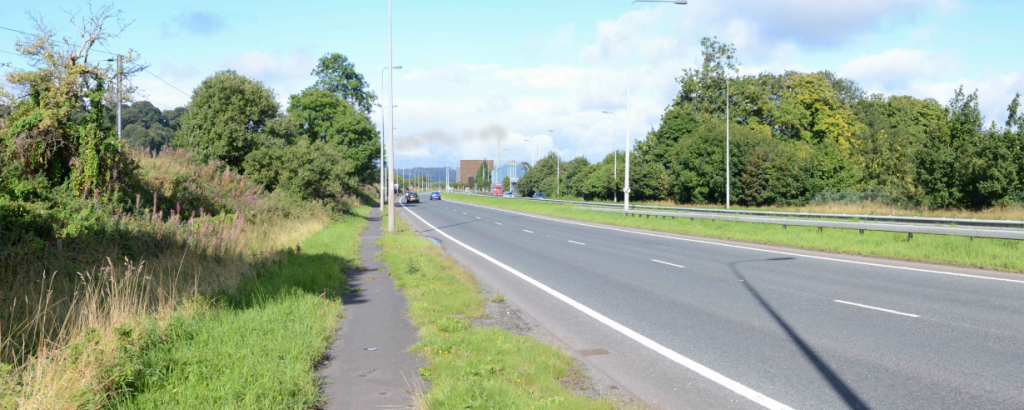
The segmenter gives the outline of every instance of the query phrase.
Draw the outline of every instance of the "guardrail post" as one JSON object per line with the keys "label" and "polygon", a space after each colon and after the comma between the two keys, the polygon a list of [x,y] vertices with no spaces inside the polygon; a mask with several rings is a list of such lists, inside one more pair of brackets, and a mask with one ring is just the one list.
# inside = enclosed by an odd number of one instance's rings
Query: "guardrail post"
{"label": "guardrail post", "polygon": [[785,231],[787,229],[787,225],[782,225],[782,227]]}
{"label": "guardrail post", "polygon": [[864,229],[860,229],[859,231],[860,235],[863,235],[864,233]]}
{"label": "guardrail post", "polygon": [[913,233],[911,232],[912,233],[908,233],[908,243],[913,237]]}
{"label": "guardrail post", "polygon": [[819,225],[818,229],[819,233],[823,232],[823,227],[820,227]]}

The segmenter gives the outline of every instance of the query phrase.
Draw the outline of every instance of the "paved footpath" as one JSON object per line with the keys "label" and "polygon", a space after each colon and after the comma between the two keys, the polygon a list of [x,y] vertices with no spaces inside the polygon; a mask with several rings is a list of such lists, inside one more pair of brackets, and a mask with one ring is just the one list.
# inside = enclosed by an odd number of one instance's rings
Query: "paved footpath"
{"label": "paved footpath", "polygon": [[361,238],[361,266],[348,274],[349,289],[360,289],[343,297],[345,316],[326,355],[327,362],[320,370],[326,402],[325,409],[345,409],[400,408],[413,405],[413,390],[426,391],[430,386],[419,377],[418,368],[427,364],[425,360],[407,350],[417,342],[417,329],[406,318],[407,301],[403,293],[395,288],[386,266],[372,257],[380,251],[374,242],[381,237],[382,229],[379,206],[371,210],[367,227]]}

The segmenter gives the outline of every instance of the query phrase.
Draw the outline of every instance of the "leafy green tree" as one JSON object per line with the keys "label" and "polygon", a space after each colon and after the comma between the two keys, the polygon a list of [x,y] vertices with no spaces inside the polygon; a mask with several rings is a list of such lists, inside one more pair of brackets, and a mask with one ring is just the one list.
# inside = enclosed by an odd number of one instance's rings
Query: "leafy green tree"
{"label": "leafy green tree", "polygon": [[502,181],[503,190],[506,192],[511,192],[511,181],[509,177],[505,176]]}
{"label": "leafy green tree", "polygon": [[715,115],[725,111],[726,99],[726,83],[728,75],[737,73],[739,62],[735,56],[736,48],[731,44],[720,43],[716,38],[701,38],[702,60],[701,68],[697,69],[688,68],[683,70],[683,75],[675,80],[680,84],[680,90],[675,99],[672,106],[686,106],[698,115]]}
{"label": "leafy green tree", "polygon": [[358,111],[349,103],[327,91],[312,89],[290,97],[287,112],[298,125],[298,133],[311,143],[319,141],[344,147],[342,157],[354,167],[353,171],[355,176],[365,183],[377,182],[376,162],[380,156],[379,147],[380,141],[376,127],[366,114]]}
{"label": "leafy green tree", "polygon": [[533,167],[529,169],[519,181],[519,190],[526,196],[531,196],[535,193],[539,192],[554,196],[556,184],[556,166],[558,163],[557,155],[553,152],[551,152],[539,159]]}
{"label": "leafy green tree", "polygon": [[490,182],[492,177],[490,168],[486,159],[483,159],[481,164],[477,171],[474,179],[477,190],[490,190],[491,182]]}
{"label": "leafy green tree", "polygon": [[[104,29],[104,22],[121,17],[119,12],[105,5],[81,20],[72,19],[82,42],[76,43],[69,37],[60,38],[40,19],[35,19],[38,33],[16,42],[17,49],[34,69],[12,71],[5,74],[6,82],[26,92],[25,96],[12,96],[0,89],[0,101],[11,107],[10,113],[3,118],[0,133],[0,197],[15,200],[47,200],[57,191],[78,195],[113,197],[134,179],[136,165],[124,151],[114,131],[105,120],[110,108],[103,101],[113,98],[107,87],[116,72],[113,68],[89,61],[89,53],[93,46],[118,36]],[[127,78],[145,68],[135,63],[139,56],[131,50],[123,73]],[[127,96],[134,92],[134,87],[127,87]]]}
{"label": "leafy green tree", "polygon": [[369,85],[364,79],[363,75],[357,72],[352,64],[345,55],[338,53],[329,53],[320,58],[316,68],[310,73],[318,78],[311,89],[327,91],[336,95],[356,107],[365,114],[370,112],[377,98],[373,91],[369,90]]}
{"label": "leafy green tree", "polygon": [[241,75],[232,70],[224,70],[206,78],[194,92],[185,113],[180,120],[181,127],[174,140],[174,145],[192,151],[201,162],[216,158],[234,168],[242,170],[245,157],[259,146],[265,137],[266,125],[278,116],[279,105],[275,100],[273,91],[260,82]]}

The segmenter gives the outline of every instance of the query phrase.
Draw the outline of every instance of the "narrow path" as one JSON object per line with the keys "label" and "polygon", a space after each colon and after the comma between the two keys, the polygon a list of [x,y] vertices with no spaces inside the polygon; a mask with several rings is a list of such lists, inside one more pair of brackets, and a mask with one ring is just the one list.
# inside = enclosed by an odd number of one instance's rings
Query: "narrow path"
{"label": "narrow path", "polygon": [[395,288],[386,266],[372,257],[381,250],[374,244],[381,236],[382,230],[379,206],[371,210],[367,227],[361,236],[362,265],[348,274],[348,285],[353,291],[343,297],[345,315],[335,336],[335,341],[326,354],[326,364],[320,370],[326,402],[325,409],[368,409],[382,407],[394,408],[412,405],[414,390],[424,391],[430,387],[419,377],[418,368],[426,364],[423,358],[406,351],[417,342],[417,330],[405,316],[407,303],[404,294]]}

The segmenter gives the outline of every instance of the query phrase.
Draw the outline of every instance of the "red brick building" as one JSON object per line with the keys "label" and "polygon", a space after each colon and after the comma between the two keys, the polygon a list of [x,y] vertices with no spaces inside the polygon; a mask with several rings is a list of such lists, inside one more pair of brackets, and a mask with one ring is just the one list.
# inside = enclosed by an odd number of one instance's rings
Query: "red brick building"
{"label": "red brick building", "polygon": [[[458,183],[469,184],[469,178],[475,176],[481,165],[482,160],[461,160],[459,170]],[[494,164],[493,160],[487,160],[487,162],[489,169],[494,169]]]}

